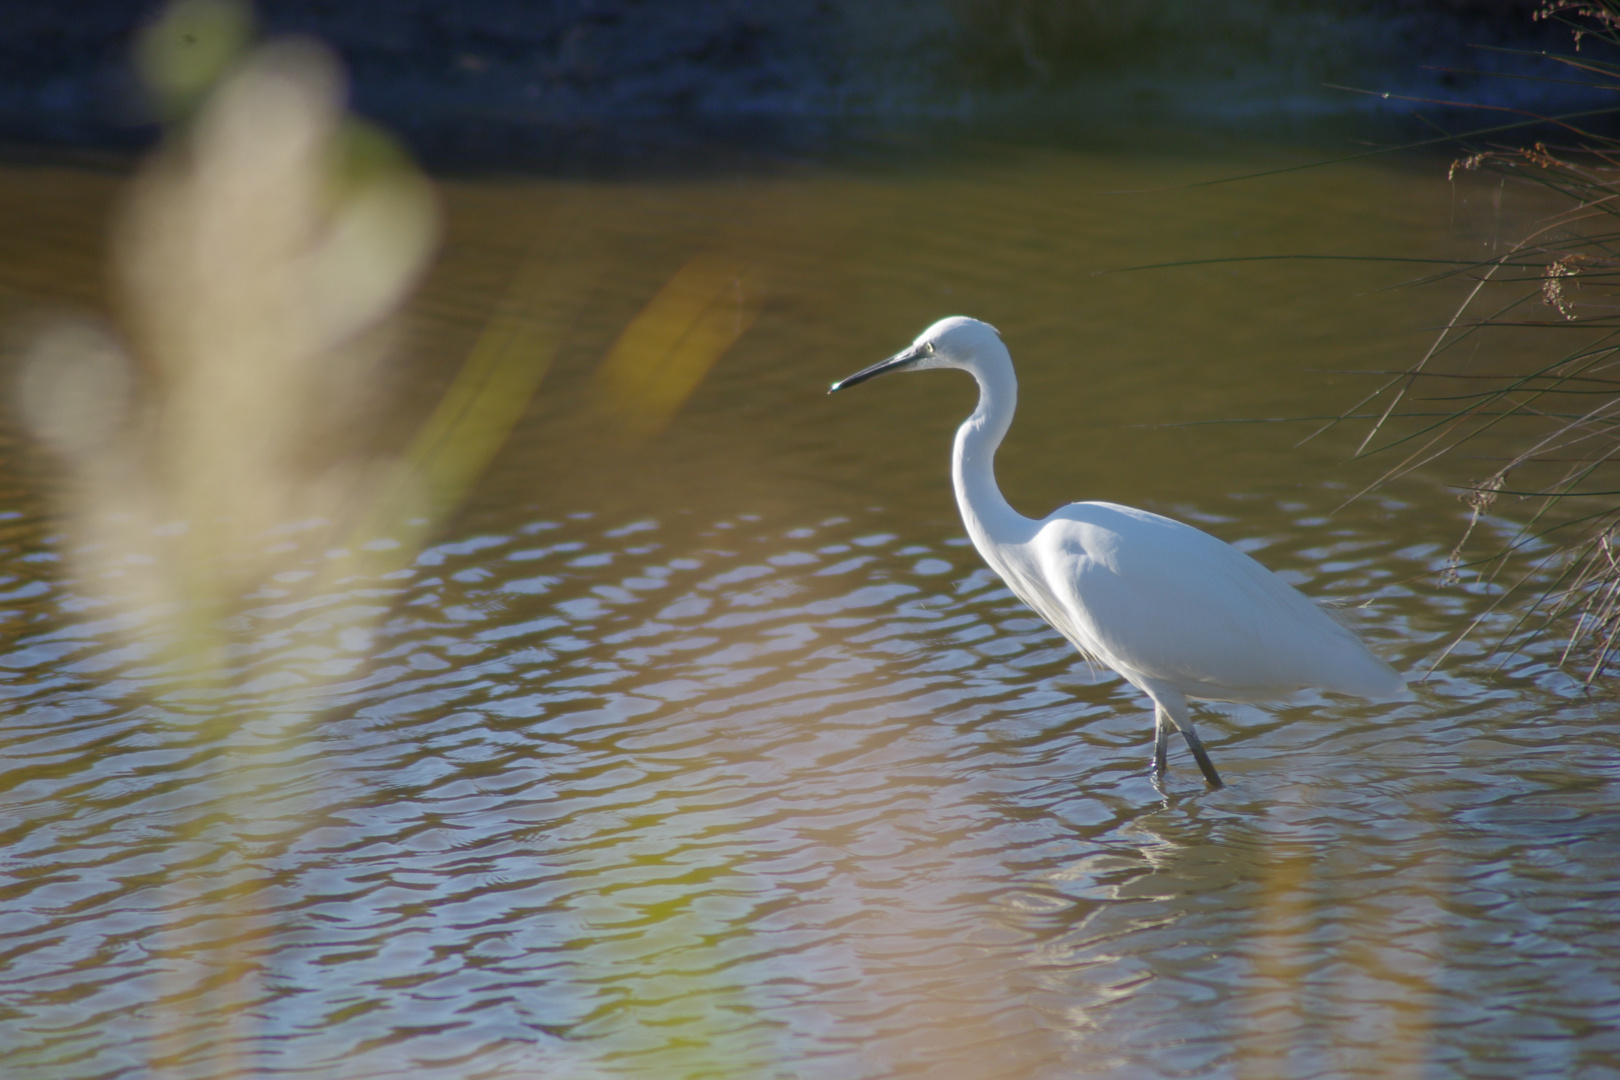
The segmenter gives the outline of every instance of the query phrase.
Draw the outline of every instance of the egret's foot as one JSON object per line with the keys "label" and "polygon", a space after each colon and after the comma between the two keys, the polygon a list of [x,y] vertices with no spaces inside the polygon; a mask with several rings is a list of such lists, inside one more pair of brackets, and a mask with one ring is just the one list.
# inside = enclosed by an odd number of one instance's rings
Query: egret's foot
{"label": "egret's foot", "polygon": [[1182,732],[1195,758],[1198,765],[1206,780],[1212,788],[1218,789],[1223,788],[1224,784],[1212,763],[1198,735],[1189,728],[1184,728]]}

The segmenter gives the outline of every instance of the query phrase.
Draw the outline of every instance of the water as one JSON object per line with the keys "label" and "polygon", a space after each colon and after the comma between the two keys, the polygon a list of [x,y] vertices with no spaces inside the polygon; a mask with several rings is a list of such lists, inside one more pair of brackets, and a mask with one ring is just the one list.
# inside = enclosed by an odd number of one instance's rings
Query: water
{"label": "water", "polygon": [[[1473,476],[1468,461],[1434,467],[1342,508],[1379,466],[1344,463],[1361,429],[1294,445],[1310,424],[1203,422],[1332,414],[1421,351],[1459,287],[1387,290],[1423,270],[1375,263],[1259,262],[1097,275],[1131,265],[1258,254],[1477,255],[1539,211],[1468,175],[1448,185],[1442,162],[1365,163],[1202,189],[1176,185],[1300,160],[1282,151],[1246,148],[1189,160],[1126,153],[982,151],[922,163],[649,182],[464,181],[446,185],[447,247],[409,318],[403,383],[386,396],[385,429],[407,431],[443,387],[535,250],[593,282],[524,421],[461,510],[407,569],[306,596],[293,576],[255,598],[241,669],[268,674],[217,687],[189,683],[74,579],[49,507],[55,466],[14,434],[4,443],[0,675],[0,1071],[9,1077],[1166,1077],[1620,1076],[1620,761],[1606,696],[1554,667],[1552,646],[1495,664],[1484,636],[1454,652],[1408,704],[1375,706],[1322,697],[1294,707],[1204,709],[1199,724],[1229,787],[1209,793],[1179,746],[1164,793],[1150,783],[1151,715],[1134,692],[1087,666],[989,575],[963,537],[945,475],[950,431],[972,405],[972,385],[953,375],[885,379],[827,399],[826,384],[895,350],[940,314],[971,312],[1001,327],[1019,365],[1023,404],[998,470],[1011,502],[1033,515],[1078,497],[1117,499],[1187,518],[1237,543],[1314,595],[1371,600],[1358,622],[1377,651],[1417,678],[1486,599],[1436,581],[1465,518],[1447,485]],[[621,330],[668,278],[702,251],[724,251],[763,283],[759,316],[654,440],[627,446],[580,426],[593,374]],[[0,174],[7,219],[0,299],[9,312],[96,302],[102,221],[116,176],[14,168]]]}

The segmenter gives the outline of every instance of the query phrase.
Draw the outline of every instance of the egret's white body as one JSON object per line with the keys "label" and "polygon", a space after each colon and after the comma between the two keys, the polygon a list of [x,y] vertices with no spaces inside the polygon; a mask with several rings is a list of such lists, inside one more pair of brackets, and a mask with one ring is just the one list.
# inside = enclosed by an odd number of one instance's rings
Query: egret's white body
{"label": "egret's white body", "polygon": [[972,543],[1010,589],[1087,656],[1107,665],[1155,702],[1155,767],[1163,771],[1169,731],[1181,730],[1209,783],[1222,784],[1190,720],[1188,699],[1242,702],[1283,701],[1310,687],[1371,699],[1395,698],[1404,692],[1403,678],[1321,608],[1246,554],[1201,530],[1155,513],[1106,502],[1075,502],[1038,521],[1021,516],[1001,496],[992,463],[1015,412],[1017,387],[1010,356],[995,328],[977,320],[954,316],[933,324],[901,353],[833,385],[834,391],[889,371],[955,367],[973,374],[981,389],[978,407],[957,431],[951,467],[956,497]]}

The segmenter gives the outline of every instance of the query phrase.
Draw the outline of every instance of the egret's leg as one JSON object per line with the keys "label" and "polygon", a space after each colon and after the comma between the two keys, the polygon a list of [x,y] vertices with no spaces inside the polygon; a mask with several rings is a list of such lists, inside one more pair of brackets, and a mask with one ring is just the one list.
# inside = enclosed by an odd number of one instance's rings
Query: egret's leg
{"label": "egret's leg", "polygon": [[1224,786],[1223,782],[1214,767],[1199,737],[1190,722],[1182,728],[1182,733],[1188,744],[1203,775],[1212,788],[1220,789]]}
{"label": "egret's leg", "polygon": [[1167,751],[1170,731],[1172,723],[1162,706],[1155,702],[1155,726],[1154,773],[1162,776],[1167,770]]}
{"label": "egret's leg", "polygon": [[[1204,777],[1212,788],[1220,788],[1224,785],[1192,723],[1189,708],[1184,697],[1178,693],[1170,693],[1162,689],[1153,696],[1165,720],[1182,733]],[[1156,755],[1162,749],[1156,746]],[[1161,695],[1167,700],[1158,700]]]}

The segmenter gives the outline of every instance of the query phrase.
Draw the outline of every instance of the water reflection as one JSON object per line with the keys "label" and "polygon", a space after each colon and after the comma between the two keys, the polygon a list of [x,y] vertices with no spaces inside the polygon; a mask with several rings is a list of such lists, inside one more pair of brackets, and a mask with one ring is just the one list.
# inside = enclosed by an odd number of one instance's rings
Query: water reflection
{"label": "water reflection", "polygon": [[[1211,167],[1054,155],[912,176],[780,177],[746,185],[451,184],[446,255],[412,317],[417,366],[398,423],[409,431],[510,305],[563,212],[580,224],[574,315],[556,322],[542,390],[470,508],[410,565],[304,591],[299,567],[265,583],[240,614],[234,663],[275,677],[200,688],[116,633],[121,617],[64,573],[27,450],[6,451],[7,517],[1,517],[0,726],[0,1059],[7,1076],[858,1077],[1599,1075],[1620,1049],[1615,752],[1599,699],[1532,654],[1491,678],[1470,645],[1402,706],[1330,701],[1199,714],[1230,785],[1212,794],[1186,769],[1161,796],[1148,776],[1152,717],[1128,689],[1087,667],[994,580],[959,534],[944,469],[950,430],[972,403],[968,381],[910,379],[827,409],[824,385],[946,306],[992,317],[1015,342],[1029,390],[1000,472],[1013,503],[1034,514],[1073,497],[1118,497],[1188,518],[1250,551],[1310,593],[1372,599],[1361,625],[1382,653],[1415,672],[1481,598],[1433,584],[1461,520],[1430,475],[1330,516],[1356,478],[1327,468],[1342,445],[1283,452],[1292,436],[1273,427],[1148,428],[1137,423],[1316,411],[1351,396],[1302,373],[1395,348],[1433,312],[1407,293],[1355,299],[1371,272],[1302,281],[1297,269],[1168,285],[1088,276],[1096,265],[1222,250],[1210,236],[1259,226],[1266,247],[1330,229],[1333,243],[1453,245],[1443,186],[1372,170],[1293,189],[1276,222],[1254,190],[1188,195],[1173,208],[1096,209],[1074,193],[1149,184]],[[646,450],[580,439],[601,363],[652,297],[705,251],[739,252],[772,286],[767,302]],[[62,278],[0,262],[5,304],[72,295],[94,246],[38,228]],[[0,175],[16,206],[93,181]],[[224,773],[238,797],[222,805],[210,781]]]}

